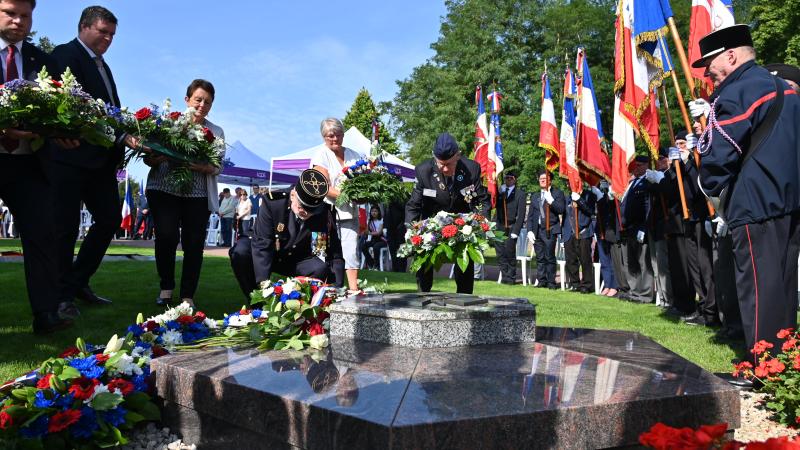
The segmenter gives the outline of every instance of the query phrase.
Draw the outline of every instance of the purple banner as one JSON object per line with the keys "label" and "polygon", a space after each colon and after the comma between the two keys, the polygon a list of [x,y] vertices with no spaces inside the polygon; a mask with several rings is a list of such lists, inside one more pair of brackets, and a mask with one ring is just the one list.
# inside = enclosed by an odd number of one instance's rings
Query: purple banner
{"label": "purple banner", "polygon": [[[267,170],[262,170],[234,167],[227,167],[222,170],[222,175],[228,175],[234,177],[239,177],[250,178],[254,181],[261,181],[268,182],[270,177],[270,172]],[[273,183],[286,184],[293,184],[297,179],[300,174],[292,175],[275,172],[273,174]]]}
{"label": "purple banner", "polygon": [[415,171],[413,168],[409,168],[402,166],[389,163],[384,163],[391,173],[398,174],[405,179],[415,180]]}
{"label": "purple banner", "polygon": [[120,170],[118,170],[116,174],[117,181],[120,182],[125,181],[125,180],[127,177],[127,171],[124,169]]}
{"label": "purple banner", "polygon": [[311,158],[307,159],[303,159],[281,160],[273,160],[273,170],[304,170],[310,168]]}

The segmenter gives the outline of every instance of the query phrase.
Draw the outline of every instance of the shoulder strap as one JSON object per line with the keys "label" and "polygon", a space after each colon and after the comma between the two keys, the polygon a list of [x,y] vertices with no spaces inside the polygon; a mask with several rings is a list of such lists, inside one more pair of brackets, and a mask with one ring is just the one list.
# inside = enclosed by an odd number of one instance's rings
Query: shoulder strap
{"label": "shoulder strap", "polygon": [[774,102],[772,103],[765,119],[757,128],[752,135],[749,150],[742,160],[743,165],[760,147],[765,138],[771,133],[775,126],[782,111],[784,102],[784,91],[781,86],[778,77],[773,76],[776,88],[776,96]]}

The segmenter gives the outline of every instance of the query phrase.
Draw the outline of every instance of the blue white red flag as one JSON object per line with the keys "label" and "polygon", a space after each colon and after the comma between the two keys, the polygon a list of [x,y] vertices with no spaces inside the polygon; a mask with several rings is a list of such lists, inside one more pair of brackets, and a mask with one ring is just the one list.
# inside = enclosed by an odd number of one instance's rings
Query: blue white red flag
{"label": "blue white red flag", "polygon": [[559,165],[559,135],[556,121],[549,80],[546,71],[542,76],[542,97],[541,108],[540,131],[538,146],[545,149],[545,166],[548,172],[554,173]]}
{"label": "blue white red flag", "polygon": [[576,105],[577,88],[574,76],[571,70],[568,67],[565,72],[563,93],[564,99],[563,103],[561,129],[560,132],[560,151],[559,156],[561,163],[559,172],[561,176],[568,179],[571,188],[575,186],[578,190],[581,182],[577,164],[576,153],[577,122]]}
{"label": "blue white red flag", "polygon": [[[578,48],[577,67],[579,72],[578,85],[578,120],[576,151],[578,166],[581,170],[581,177],[590,184],[594,185],[598,178],[609,179],[611,175],[611,166],[607,155],[602,148],[602,142],[604,138],[594,87],[584,49]],[[573,192],[581,192],[581,188],[573,189]]]}
{"label": "blue white red flag", "polygon": [[380,132],[380,125],[376,118],[373,118],[371,126],[372,130],[372,142],[374,143],[378,143]]}
{"label": "blue white red flag", "polygon": [[128,179],[126,177],[125,184],[125,196],[121,211],[122,219],[121,223],[120,228],[127,230],[131,230],[132,220],[131,211],[133,203],[133,196]]}
{"label": "blue white red flag", "polygon": [[[719,29],[731,26],[735,24],[733,13],[732,0],[693,0],[692,7],[688,47],[688,59],[690,64],[702,56],[699,46],[699,41],[708,34]],[[713,83],[704,74],[704,68],[691,68],[692,75],[699,90],[698,94],[707,99],[713,91]]]}

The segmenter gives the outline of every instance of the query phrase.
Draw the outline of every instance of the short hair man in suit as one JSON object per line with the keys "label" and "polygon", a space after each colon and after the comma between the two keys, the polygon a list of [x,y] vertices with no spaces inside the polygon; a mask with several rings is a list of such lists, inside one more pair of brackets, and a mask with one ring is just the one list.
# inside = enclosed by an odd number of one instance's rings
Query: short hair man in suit
{"label": "short hair man in suit", "polygon": [[[433,151],[433,157],[416,166],[416,182],[409,201],[406,206],[406,224],[432,217],[441,211],[452,213],[479,213],[487,217],[491,207],[487,190],[482,184],[480,166],[474,161],[463,157],[455,140],[449,133],[442,133],[437,138]],[[474,283],[474,265],[471,260],[464,272],[456,264],[454,274],[458,293],[472,294]],[[422,292],[430,292],[433,281],[433,271],[420,269],[416,275],[418,288]],[[469,200],[465,199],[467,191],[471,193]]]}
{"label": "short hair man in suit", "polygon": [[[89,280],[98,268],[110,243],[120,226],[121,212],[116,173],[124,154],[124,146],[136,147],[139,143],[130,135],[119,132],[115,144],[111,149],[69,139],[55,139],[56,146],[51,148],[48,174],[52,181],[54,212],[59,220],[55,221],[59,272],[62,287],[61,300],[72,301],[76,297],[90,304],[109,305],[111,301],[98,296],[89,288]],[[117,28],[117,18],[108,10],[100,6],[92,6],[83,10],[78,27],[78,37],[69,42],[55,47],[51,55],[55,61],[57,76],[69,68],[84,90],[94,98],[118,107],[120,102],[110,67],[102,58],[111,45]],[[80,222],[80,202],[85,203],[94,221],[73,263],[74,246],[77,238],[76,230]]]}
{"label": "short hair man in suit", "polygon": [[[78,313],[73,304],[59,305],[59,291],[54,250],[55,246],[52,229],[53,219],[51,208],[40,206],[50,202],[50,188],[40,162],[32,152],[30,141],[37,136],[31,132],[14,129],[2,129],[0,136],[0,195],[14,217],[16,227],[20,230],[28,295],[34,317],[33,332],[41,334],[69,326]],[[25,40],[31,29],[34,9],[36,4],[35,0],[0,0],[0,46],[0,62],[2,66],[2,83],[8,85],[17,79],[34,81],[42,67],[46,67],[50,73],[56,69],[49,56]]]}
{"label": "short hair man in suit", "polygon": [[516,185],[516,173],[511,170],[506,170],[504,176],[504,190],[498,196],[496,204],[496,215],[497,227],[503,230],[509,238],[502,243],[496,245],[496,249],[503,283],[508,284],[514,284],[516,279],[516,268],[517,264],[516,257],[517,239],[525,220],[527,193]]}
{"label": "short hair man in suit", "polygon": [[560,217],[565,211],[565,196],[557,187],[551,185],[551,174],[545,170],[539,172],[538,177],[539,191],[531,193],[530,202],[526,224],[529,241],[533,242],[537,263],[537,276],[538,282],[537,287],[555,289],[557,288],[555,280],[556,263],[555,250],[558,237],[561,233],[561,224]]}

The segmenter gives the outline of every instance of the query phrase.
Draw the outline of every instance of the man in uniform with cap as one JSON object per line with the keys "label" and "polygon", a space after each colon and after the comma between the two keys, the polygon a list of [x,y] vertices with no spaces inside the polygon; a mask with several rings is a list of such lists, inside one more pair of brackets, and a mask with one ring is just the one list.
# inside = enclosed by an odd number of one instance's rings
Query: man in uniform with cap
{"label": "man in uniform with cap", "polygon": [[[435,215],[442,210],[451,213],[478,213],[488,217],[491,205],[487,190],[482,183],[480,165],[474,161],[463,157],[454,138],[449,133],[442,133],[437,138],[433,152],[433,157],[416,166],[416,182],[406,209],[405,222],[410,223],[426,219]],[[473,276],[474,265],[471,260],[463,273],[458,266],[454,266],[454,276],[457,287],[457,292],[471,294],[473,290],[474,280]],[[416,274],[418,288],[422,292],[430,292],[433,281],[432,269],[427,270],[421,269]]]}
{"label": "man in uniform with cap", "polygon": [[322,173],[313,169],[304,170],[288,196],[270,199],[263,202],[250,237],[241,237],[230,251],[231,266],[244,295],[248,298],[261,282],[269,280],[273,273],[289,276],[310,276],[342,287],[344,280],[344,267],[341,246],[336,229],[335,215],[331,207],[323,202],[328,189],[328,183]]}
{"label": "man in uniform with cap", "polygon": [[630,165],[632,177],[621,201],[620,208],[623,230],[623,235],[625,258],[627,265],[626,275],[629,289],[626,300],[643,303],[653,303],[653,272],[650,260],[647,233],[647,221],[650,214],[651,204],[650,198],[651,188],[645,176],[649,162],[649,156],[636,156]]}
{"label": "man in uniform with cap", "polygon": [[800,93],[800,69],[796,66],[778,63],[765,65],[765,67],[771,74],[779,77],[785,80],[796,93]]}
{"label": "man in uniform with cap", "polygon": [[516,257],[517,239],[525,220],[526,204],[526,195],[525,191],[516,186],[516,172],[507,169],[504,175],[504,188],[498,197],[496,204],[496,219],[498,228],[502,229],[509,238],[502,243],[496,245],[496,249],[501,273],[501,281],[506,284],[514,284],[516,279],[516,268],[517,264]]}
{"label": "man in uniform with cap", "polygon": [[701,99],[689,103],[693,117],[706,116],[708,125],[698,141],[702,157],[699,184],[706,195],[719,199],[718,211],[725,219],[732,235],[738,297],[747,347],[752,348],[757,341],[766,340],[774,345],[773,351],[780,351],[781,346],[776,334],[780,329],[797,327],[797,264],[800,251],[800,176],[798,162],[800,143],[797,125],[800,121],[800,99],[787,83],[756,64],[752,39],[747,25],[735,25],[711,33],[699,41],[702,57],[693,63],[693,67],[704,67],[715,88],[709,103]]}
{"label": "man in uniform with cap", "polygon": [[555,251],[558,237],[562,232],[560,217],[565,211],[565,197],[562,191],[551,185],[551,175],[547,170],[541,170],[538,175],[539,192],[532,192],[530,198],[530,206],[526,220],[528,240],[534,244],[534,250],[536,255],[538,288],[558,289],[555,281],[556,263]]}

